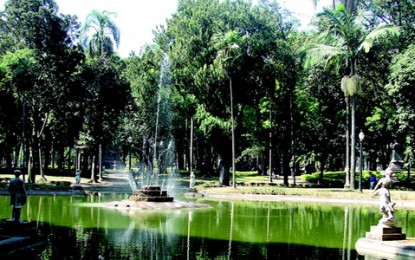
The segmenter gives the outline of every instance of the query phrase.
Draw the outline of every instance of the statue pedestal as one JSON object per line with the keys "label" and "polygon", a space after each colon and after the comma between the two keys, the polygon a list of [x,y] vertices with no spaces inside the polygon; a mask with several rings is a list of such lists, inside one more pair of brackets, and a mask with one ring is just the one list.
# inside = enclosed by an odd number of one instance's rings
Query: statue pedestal
{"label": "statue pedestal", "polygon": [[402,233],[402,228],[400,227],[391,227],[380,224],[376,226],[371,226],[370,231],[371,232],[366,232],[366,238],[383,241],[404,240],[406,239],[406,235]]}
{"label": "statue pedestal", "polygon": [[145,186],[141,189],[135,191],[133,195],[129,197],[129,200],[139,202],[137,201],[152,202],[173,202],[174,198],[169,196],[168,195],[166,190],[161,190],[161,186]]}

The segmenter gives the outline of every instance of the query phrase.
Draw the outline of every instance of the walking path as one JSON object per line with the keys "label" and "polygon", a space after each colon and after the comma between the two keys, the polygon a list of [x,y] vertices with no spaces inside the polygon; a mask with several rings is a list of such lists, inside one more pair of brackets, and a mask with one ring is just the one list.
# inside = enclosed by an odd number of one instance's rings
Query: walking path
{"label": "walking path", "polygon": [[[372,205],[379,205],[378,197],[356,198],[344,198],[326,197],[316,193],[316,196],[308,195],[287,195],[253,194],[227,193],[221,193],[219,188],[217,193],[200,191],[195,197],[202,197],[207,199],[220,200],[232,200],[255,201],[274,201],[278,202],[282,201],[289,202],[327,203],[334,204],[349,204]],[[132,191],[128,181],[127,173],[112,172],[108,171],[103,174],[103,179],[94,183],[90,183],[88,179],[82,179],[81,184],[77,185],[75,183],[75,178],[61,178],[62,181],[68,181],[72,182],[71,186],[72,190],[28,190],[28,195],[83,195],[87,193],[102,192],[119,192],[132,193]],[[415,208],[415,201],[407,200],[394,200],[398,208]],[[0,195],[10,195],[6,190],[0,190]],[[182,188],[185,193],[187,188]]]}
{"label": "walking path", "polygon": [[[198,197],[202,197],[207,199],[224,200],[233,200],[256,201],[273,201],[298,202],[319,203],[342,204],[376,205],[378,205],[379,201],[377,197],[369,197],[366,199],[338,198],[334,198],[318,196],[309,196],[277,195],[251,194],[241,194],[219,193],[208,193],[201,191]],[[87,191],[107,192],[116,191],[125,191],[127,194],[132,192],[127,179],[127,173],[109,173],[103,175],[103,181],[96,183],[82,183],[82,187]],[[396,204],[396,207],[403,208],[415,208],[415,201],[395,200]]]}

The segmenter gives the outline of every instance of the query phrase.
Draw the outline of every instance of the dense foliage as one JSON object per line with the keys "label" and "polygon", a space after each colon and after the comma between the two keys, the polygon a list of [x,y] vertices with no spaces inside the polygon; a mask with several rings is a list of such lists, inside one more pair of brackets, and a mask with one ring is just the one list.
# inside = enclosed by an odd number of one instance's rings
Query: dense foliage
{"label": "dense foliage", "polygon": [[[167,21],[166,26],[156,29],[154,43],[143,47],[141,52],[124,59],[118,58],[116,50],[121,34],[112,19],[111,10],[100,12],[92,10],[84,25],[79,24],[76,17],[59,13],[57,4],[52,0],[7,0],[0,22],[0,156],[7,167],[28,166],[31,182],[36,182],[35,176],[55,167],[71,169],[75,163],[82,164],[83,174],[91,171],[91,180],[95,181],[95,165],[99,164],[100,150],[104,155],[104,165],[111,168],[113,160],[127,164],[128,154],[132,154],[134,165],[148,164],[161,170],[163,166],[156,163],[166,154],[167,148],[175,147],[175,166],[180,169],[196,170],[203,176],[219,176],[220,184],[229,185],[230,172],[235,169],[256,171],[260,174],[279,174],[287,185],[289,175],[319,171],[318,177],[322,182],[326,171],[342,171],[350,167],[354,170],[358,153],[355,137],[360,130],[366,134],[363,144],[365,167],[369,170],[388,166],[391,142],[398,141],[406,146],[407,163],[411,163],[414,140],[414,69],[411,62],[414,56],[415,3],[411,0],[335,1],[316,17],[314,30],[300,31],[296,20],[274,0],[261,0],[254,3],[247,0],[179,0],[177,12]],[[349,128],[349,104],[352,121]],[[354,188],[354,175],[349,178]]]}

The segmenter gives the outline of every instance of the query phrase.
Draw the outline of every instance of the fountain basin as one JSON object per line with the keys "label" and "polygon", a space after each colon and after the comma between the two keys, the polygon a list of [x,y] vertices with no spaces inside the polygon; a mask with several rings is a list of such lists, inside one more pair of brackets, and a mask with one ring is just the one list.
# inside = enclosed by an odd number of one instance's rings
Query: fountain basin
{"label": "fountain basin", "polygon": [[143,201],[146,202],[173,202],[174,198],[167,195],[167,191],[163,190],[162,191],[160,186],[146,186],[141,189],[135,191],[134,194],[129,197],[129,200],[137,202]]}

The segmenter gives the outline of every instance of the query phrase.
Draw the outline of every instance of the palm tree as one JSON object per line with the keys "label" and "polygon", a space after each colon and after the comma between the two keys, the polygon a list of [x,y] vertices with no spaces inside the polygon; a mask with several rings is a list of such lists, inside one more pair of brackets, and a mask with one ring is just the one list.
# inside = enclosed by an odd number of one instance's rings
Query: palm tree
{"label": "palm tree", "polygon": [[93,57],[98,57],[99,59],[110,55],[114,52],[114,46],[118,48],[120,41],[120,33],[119,29],[111,18],[111,16],[116,15],[115,13],[106,11],[100,12],[96,10],[92,10],[87,16],[84,24],[81,28],[81,43],[89,54]]}
{"label": "palm tree", "polygon": [[[324,62],[326,68],[333,66],[337,72],[343,71],[347,71],[348,75],[343,75],[341,86],[346,98],[346,104],[348,110],[348,100],[351,99],[351,138],[350,161],[349,159],[348,144],[346,151],[346,187],[348,183],[348,161],[351,165],[350,182],[350,188],[354,190],[355,162],[355,96],[359,93],[361,84],[357,69],[358,58],[362,51],[367,53],[376,42],[384,42],[388,36],[395,36],[399,34],[399,28],[392,25],[381,25],[370,32],[364,31],[361,26],[356,21],[357,16],[346,10],[342,3],[334,11],[330,9],[326,8],[316,16],[326,19],[326,24],[327,30],[321,34],[319,38],[321,42],[313,45],[306,49],[306,66],[309,66]],[[348,141],[349,135],[347,126],[346,135],[346,144]]]}
{"label": "palm tree", "polygon": [[233,95],[232,74],[231,69],[233,64],[238,58],[242,56],[242,50],[238,43],[241,39],[236,30],[226,32],[225,34],[219,33],[213,36],[214,47],[218,50],[216,58],[214,62],[217,66],[223,70],[229,79],[230,101],[231,122],[232,156],[232,172],[233,188],[236,188],[235,181],[235,137],[234,132],[235,128],[234,126]]}

